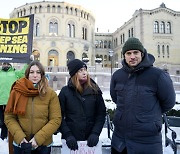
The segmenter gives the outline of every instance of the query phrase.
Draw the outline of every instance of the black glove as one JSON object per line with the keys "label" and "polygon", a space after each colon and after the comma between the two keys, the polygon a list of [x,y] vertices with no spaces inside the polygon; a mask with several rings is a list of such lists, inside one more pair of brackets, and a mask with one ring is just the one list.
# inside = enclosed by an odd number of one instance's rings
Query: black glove
{"label": "black glove", "polygon": [[75,150],[73,151],[78,150],[78,146],[77,141],[74,136],[70,136],[66,138],[66,143],[69,149],[73,150]]}
{"label": "black glove", "polygon": [[99,140],[99,136],[95,134],[91,134],[88,138],[87,141],[87,145],[90,147],[96,146]]}
{"label": "black glove", "polygon": [[31,154],[32,146],[32,144],[30,143],[25,143],[25,142],[21,144],[22,154]]}

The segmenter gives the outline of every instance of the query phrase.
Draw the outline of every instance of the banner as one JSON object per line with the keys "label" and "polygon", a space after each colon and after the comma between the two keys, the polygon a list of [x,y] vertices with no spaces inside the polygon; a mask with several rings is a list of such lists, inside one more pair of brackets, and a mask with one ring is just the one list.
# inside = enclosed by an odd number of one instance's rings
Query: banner
{"label": "banner", "polygon": [[32,53],[33,32],[34,16],[34,15],[32,15],[23,17],[19,18],[5,19],[0,18],[0,62],[20,63],[28,63],[30,60],[30,56]]}
{"label": "banner", "polygon": [[95,146],[93,147],[88,147],[87,145],[87,141],[78,141],[78,150],[74,151],[69,149],[66,144],[66,142],[63,138],[62,140],[62,145],[61,154],[102,154],[102,146],[101,142],[97,142],[99,143]]}

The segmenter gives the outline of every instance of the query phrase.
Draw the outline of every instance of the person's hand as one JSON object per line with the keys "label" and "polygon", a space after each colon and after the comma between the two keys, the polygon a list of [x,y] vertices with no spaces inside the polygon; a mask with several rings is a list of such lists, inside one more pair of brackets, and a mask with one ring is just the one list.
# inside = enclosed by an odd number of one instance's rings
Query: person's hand
{"label": "person's hand", "polygon": [[24,137],[23,139],[20,143],[20,145],[23,143],[28,143],[28,142]]}
{"label": "person's hand", "polygon": [[95,134],[91,134],[88,138],[87,141],[87,145],[90,147],[96,146],[99,140],[99,136]]}
{"label": "person's hand", "polygon": [[66,143],[69,149],[73,150],[75,150],[73,151],[78,150],[78,146],[77,141],[74,136],[70,136],[66,138]]}
{"label": "person's hand", "polygon": [[28,142],[32,144],[32,147],[36,149],[38,146],[38,145],[34,137]]}

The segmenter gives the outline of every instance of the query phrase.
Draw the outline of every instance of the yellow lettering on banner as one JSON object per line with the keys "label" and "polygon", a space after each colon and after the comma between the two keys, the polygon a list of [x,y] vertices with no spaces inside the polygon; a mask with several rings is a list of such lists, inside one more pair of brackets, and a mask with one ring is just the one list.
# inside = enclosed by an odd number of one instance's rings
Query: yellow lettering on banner
{"label": "yellow lettering on banner", "polygon": [[[7,49],[7,45],[0,45],[0,53],[5,53],[6,53]],[[3,52],[3,51],[4,51],[5,52]]]}
{"label": "yellow lettering on banner", "polygon": [[7,36],[0,36],[0,43],[6,43],[10,41],[11,41],[11,37]]}
{"label": "yellow lettering on banner", "polygon": [[13,36],[12,39],[12,44],[21,43],[27,43],[28,39],[27,40],[27,36]]}
{"label": "yellow lettering on banner", "polygon": [[20,45],[0,45],[0,53],[27,53],[27,44],[22,44]]}
{"label": "yellow lettering on banner", "polygon": [[17,35],[28,34],[29,32],[30,18],[28,17],[24,17],[26,18],[19,18],[5,19],[1,19],[0,17],[0,34],[5,35]]}

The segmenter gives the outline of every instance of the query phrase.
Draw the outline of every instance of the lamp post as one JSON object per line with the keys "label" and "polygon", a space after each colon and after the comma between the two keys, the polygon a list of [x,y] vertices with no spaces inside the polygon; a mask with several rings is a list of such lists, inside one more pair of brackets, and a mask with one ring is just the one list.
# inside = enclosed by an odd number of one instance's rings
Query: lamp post
{"label": "lamp post", "polygon": [[112,59],[114,52],[115,51],[111,50],[110,49],[109,54],[111,62],[111,78],[112,76]]}

